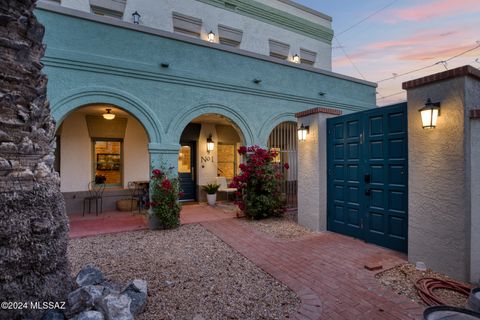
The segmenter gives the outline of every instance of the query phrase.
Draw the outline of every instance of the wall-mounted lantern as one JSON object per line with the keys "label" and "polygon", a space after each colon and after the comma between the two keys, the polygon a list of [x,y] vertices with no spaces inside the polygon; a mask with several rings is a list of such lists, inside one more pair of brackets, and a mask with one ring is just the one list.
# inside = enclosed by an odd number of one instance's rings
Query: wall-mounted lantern
{"label": "wall-mounted lantern", "polygon": [[208,41],[213,43],[214,41],[215,43],[215,37],[216,39],[215,33],[212,31],[211,30],[208,34]]}
{"label": "wall-mounted lantern", "polygon": [[298,137],[299,141],[305,141],[309,131],[309,126],[305,126],[304,127],[303,122],[300,127],[299,127],[297,131],[298,131]]}
{"label": "wall-mounted lantern", "polygon": [[112,109],[108,108],[106,109],[106,113],[103,114],[103,118],[107,120],[112,120],[114,119],[116,115],[112,113],[111,114],[111,110]]}
{"label": "wall-mounted lantern", "polygon": [[440,115],[440,102],[434,103],[433,104],[431,100],[429,97],[423,108],[418,111],[421,113],[422,124],[423,128],[435,128],[437,123],[438,116]]}
{"label": "wall-mounted lantern", "polygon": [[132,14],[133,19],[133,23],[135,24],[139,24],[140,19],[141,15],[136,11]]}
{"label": "wall-mounted lantern", "polygon": [[298,54],[295,54],[292,59],[293,62],[296,63],[300,63],[300,58]]}
{"label": "wall-mounted lantern", "polygon": [[214,141],[212,140],[212,136],[211,133],[207,139],[207,152],[209,153],[213,151],[214,149]]}

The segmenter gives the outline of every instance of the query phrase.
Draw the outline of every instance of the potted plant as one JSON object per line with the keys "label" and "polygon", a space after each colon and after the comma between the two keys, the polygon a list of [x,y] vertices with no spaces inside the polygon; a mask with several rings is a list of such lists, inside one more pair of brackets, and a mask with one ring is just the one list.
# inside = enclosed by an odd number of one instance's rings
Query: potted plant
{"label": "potted plant", "polygon": [[208,184],[204,186],[202,186],[202,188],[207,194],[207,201],[210,206],[215,206],[216,200],[216,194],[220,186],[221,185],[219,185],[215,183],[211,183],[213,184]]}

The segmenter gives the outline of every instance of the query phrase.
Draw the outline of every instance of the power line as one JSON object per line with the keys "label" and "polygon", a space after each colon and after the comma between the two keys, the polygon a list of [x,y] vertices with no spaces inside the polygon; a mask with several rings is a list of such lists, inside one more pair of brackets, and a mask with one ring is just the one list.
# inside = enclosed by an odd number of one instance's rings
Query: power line
{"label": "power line", "polygon": [[399,0],[394,0],[390,2],[390,3],[374,12],[366,17],[357,22],[350,26],[345,29],[337,34],[336,35],[337,37],[347,32],[365,21],[394,4],[394,3],[398,1]]}
{"label": "power line", "polygon": [[378,98],[378,100],[386,99],[387,98],[401,94],[402,94],[406,91],[399,91],[401,92],[397,92],[386,96],[382,96],[381,98]]}
{"label": "power line", "polygon": [[342,51],[345,56],[349,61],[355,69],[360,75],[363,79],[363,80],[367,80],[366,79],[362,73],[360,71],[356,65],[347,53],[342,44],[341,44],[336,36],[334,36],[335,41],[338,43],[339,47]]}
{"label": "power line", "polygon": [[390,77],[377,81],[377,83],[379,83],[394,79],[403,76],[410,74],[430,68],[439,64],[441,64],[448,70],[447,66],[446,68],[446,63],[465,54],[480,48],[480,44],[470,49],[464,51],[456,55],[451,57],[446,60],[439,61],[433,64],[429,65],[413,70],[404,73],[398,74],[393,75],[395,76]]}

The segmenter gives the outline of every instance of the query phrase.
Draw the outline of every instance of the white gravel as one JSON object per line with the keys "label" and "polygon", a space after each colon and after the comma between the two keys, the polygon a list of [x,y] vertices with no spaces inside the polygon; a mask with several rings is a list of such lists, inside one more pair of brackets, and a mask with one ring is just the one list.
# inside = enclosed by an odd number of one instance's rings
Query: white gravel
{"label": "white gravel", "polygon": [[285,217],[280,217],[278,218],[271,218],[259,220],[254,220],[243,218],[238,220],[243,224],[254,228],[261,232],[269,235],[275,238],[286,239],[292,239],[302,238],[313,234],[315,233],[299,225],[295,222]]}
{"label": "white gravel", "polygon": [[287,287],[277,281],[199,225],[187,225],[175,230],[163,231],[138,231],[70,240],[68,252],[74,276],[86,263],[93,263],[101,268],[107,279],[123,284],[134,278],[147,279],[149,294],[146,310],[136,319],[279,319],[292,318],[301,303],[298,297]]}

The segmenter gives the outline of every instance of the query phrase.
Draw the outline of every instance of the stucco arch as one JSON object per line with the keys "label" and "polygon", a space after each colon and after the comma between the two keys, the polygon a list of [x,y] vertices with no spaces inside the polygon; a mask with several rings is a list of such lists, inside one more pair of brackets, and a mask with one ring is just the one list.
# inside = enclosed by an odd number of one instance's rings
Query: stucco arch
{"label": "stucco arch", "polygon": [[143,126],[147,134],[150,143],[161,143],[164,139],[162,125],[159,120],[149,107],[138,98],[121,90],[109,87],[85,87],[67,92],[63,97],[51,100],[51,111],[53,116],[57,123],[57,128],[69,114],[80,107],[91,104],[102,103],[114,105],[128,112],[136,118]]}
{"label": "stucco arch", "polygon": [[262,125],[260,129],[259,140],[260,145],[264,145],[265,146],[267,145],[270,134],[275,127],[281,123],[286,122],[297,122],[297,118],[295,117],[295,113],[287,112],[283,113],[277,114],[265,121]]}
{"label": "stucco arch", "polygon": [[219,104],[209,103],[205,103],[193,107],[187,108],[175,118],[173,120],[168,127],[167,133],[169,138],[173,141],[178,142],[185,127],[194,119],[202,115],[209,114],[216,114],[224,116],[230,119],[238,128],[243,136],[245,145],[252,145],[255,141],[253,132],[245,116],[235,109]]}

